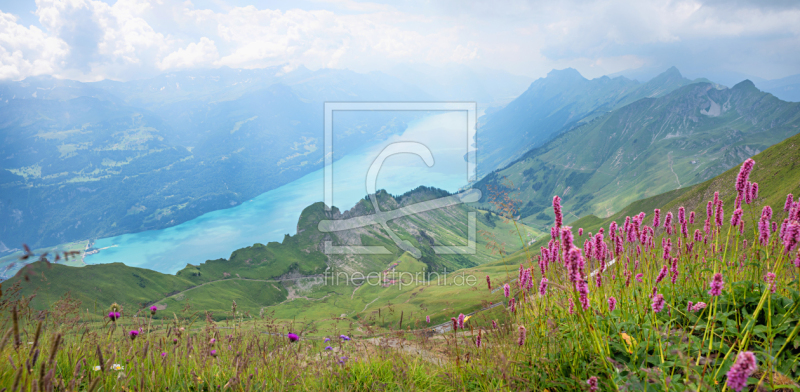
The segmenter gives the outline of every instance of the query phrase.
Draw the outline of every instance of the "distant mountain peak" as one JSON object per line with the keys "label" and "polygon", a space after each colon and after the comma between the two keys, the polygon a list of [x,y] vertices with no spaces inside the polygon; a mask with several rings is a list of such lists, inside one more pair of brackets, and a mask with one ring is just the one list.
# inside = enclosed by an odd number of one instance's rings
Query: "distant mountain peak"
{"label": "distant mountain peak", "polygon": [[754,90],[752,89],[758,90],[754,83],[750,80],[746,79],[742,81],[733,86],[732,90]]}
{"label": "distant mountain peak", "polygon": [[576,69],[572,68],[565,68],[567,69],[559,70],[554,69],[547,73],[547,79],[568,80],[572,79],[573,80],[586,80]]}
{"label": "distant mountain peak", "polygon": [[683,76],[680,72],[675,66],[672,66],[660,74],[654,77],[651,81],[678,78],[683,78]]}

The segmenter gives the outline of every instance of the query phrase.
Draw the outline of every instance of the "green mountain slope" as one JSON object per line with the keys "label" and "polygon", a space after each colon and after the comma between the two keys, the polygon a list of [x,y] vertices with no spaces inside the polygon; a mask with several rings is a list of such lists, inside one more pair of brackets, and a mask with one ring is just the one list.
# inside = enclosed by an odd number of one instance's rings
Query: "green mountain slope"
{"label": "green mountain slope", "polygon": [[479,168],[482,175],[510,163],[532,148],[540,146],[559,134],[604,113],[646,97],[658,97],[693,82],[681,76],[677,68],[673,67],[646,83],[642,83],[622,77],[610,78],[606,76],[590,80],[586,79],[572,68],[551,71],[546,78],[539,78],[521,95],[501,110],[481,118],[480,130],[477,137]]}
{"label": "green mountain slope", "polygon": [[531,151],[515,163],[484,178],[477,186],[482,189],[491,184],[498,184],[506,177],[520,190],[516,195],[520,202],[519,212],[525,223],[547,228],[553,217],[550,206],[553,195],[560,195],[563,199],[568,223],[586,214],[608,217],[635,201],[671,190],[685,188],[713,177],[776,143],[800,132],[800,104],[784,102],[771,95],[757,90],[751,82],[745,81],[730,89],[716,87],[708,83],[698,83],[685,86],[662,97],[642,99],[593,120],[589,123],[562,135],[543,146]]}
{"label": "green mountain slope", "polygon": [[[756,163],[750,176],[750,181],[759,183],[759,195],[755,202],[742,208],[745,212],[743,219],[746,223],[746,233],[751,233],[764,205],[770,205],[774,212],[774,220],[779,222],[785,215],[783,208],[787,193],[800,196],[800,133],[774,145],[752,157]],[[740,168],[740,163],[714,178],[693,186],[671,191],[634,202],[608,218],[599,218],[593,215],[588,215],[571,223],[574,228],[582,227],[586,231],[596,232],[599,227],[608,227],[611,221],[623,222],[626,216],[632,216],[642,211],[652,218],[652,211],[656,208],[662,209],[662,217],[668,210],[676,214],[680,206],[686,207],[687,215],[693,210],[697,215],[697,221],[694,228],[701,228],[706,215],[705,209],[707,201],[712,200],[714,193],[718,191],[725,207],[725,216],[729,218],[732,211],[736,194],[734,184]]]}
{"label": "green mountain slope", "polygon": [[[196,309],[208,310],[221,316],[230,310],[231,301],[235,300],[242,311],[258,314],[262,308],[295,298],[300,291],[308,292],[315,286],[326,285],[320,274],[332,276],[340,272],[346,273],[377,274],[398,262],[400,271],[417,273],[427,271],[443,273],[484,264],[500,257],[485,247],[487,238],[506,244],[508,252],[521,248],[518,235],[512,222],[506,222],[490,213],[474,209],[462,204],[403,217],[390,221],[390,226],[400,238],[421,249],[423,255],[419,260],[410,258],[408,253],[397,247],[380,226],[368,226],[339,232],[325,233],[318,229],[320,220],[350,218],[372,213],[372,204],[363,200],[352,209],[344,212],[334,208],[327,212],[322,203],[315,203],[304,210],[298,223],[298,234],[285,237],[282,243],[258,244],[234,251],[228,259],[209,260],[199,265],[188,265],[174,276],[116,263],[75,267],[37,262],[30,264],[2,285],[6,287],[21,283],[23,295],[35,295],[33,306],[40,309],[45,308],[67,292],[87,306],[117,302],[133,310],[149,304],[156,303],[183,308],[187,303]],[[432,188],[422,187],[397,197],[379,190],[378,198],[382,211],[388,211],[427,200],[447,196],[447,192]],[[432,245],[465,245],[467,234],[467,215],[470,211],[477,213],[477,228],[484,234],[478,238],[475,254],[457,255],[435,255]],[[334,245],[384,245],[391,253],[376,255],[327,255],[322,253],[324,241],[332,241]],[[542,234],[520,225],[521,236],[532,239]]]}

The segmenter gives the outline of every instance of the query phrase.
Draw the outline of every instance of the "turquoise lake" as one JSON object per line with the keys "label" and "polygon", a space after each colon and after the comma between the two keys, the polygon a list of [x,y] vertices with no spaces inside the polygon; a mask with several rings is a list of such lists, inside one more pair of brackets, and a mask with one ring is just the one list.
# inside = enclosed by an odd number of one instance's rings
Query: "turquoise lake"
{"label": "turquoise lake", "polygon": [[[262,194],[235,207],[210,212],[191,220],[172,227],[99,239],[94,244],[95,248],[111,247],[84,258],[87,264],[121,262],[127,265],[173,274],[189,264],[197,265],[211,259],[228,258],[234,250],[256,244],[283,240],[285,234],[295,235],[299,215],[305,207],[323,200],[323,168],[292,182]],[[433,186],[453,192],[467,184],[465,155],[468,151],[465,139],[466,118],[463,113],[447,112],[423,118],[410,124],[403,134],[392,136],[382,142],[346,156],[336,161],[333,166],[334,176],[333,200],[335,206],[344,211],[366,196],[366,174],[370,165],[381,150],[388,145],[400,141],[413,141],[425,144],[433,154],[436,163],[429,169],[419,157],[407,154],[394,155],[387,159],[378,176],[378,189],[385,189],[392,194],[401,194],[420,185]]]}

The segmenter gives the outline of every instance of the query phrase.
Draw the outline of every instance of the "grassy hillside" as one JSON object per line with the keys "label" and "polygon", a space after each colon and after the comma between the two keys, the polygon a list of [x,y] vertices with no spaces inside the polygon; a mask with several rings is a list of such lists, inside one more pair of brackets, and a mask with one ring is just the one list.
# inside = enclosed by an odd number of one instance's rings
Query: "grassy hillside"
{"label": "grassy hillside", "polygon": [[[434,272],[442,274],[487,263],[501,257],[485,246],[490,239],[512,251],[521,248],[518,232],[511,222],[507,222],[491,213],[460,205],[403,217],[390,222],[390,226],[401,239],[406,240],[422,250],[422,258],[416,259],[396,246],[379,226],[364,227],[340,232],[324,233],[319,231],[319,222],[324,219],[341,219],[372,213],[372,205],[364,199],[351,210],[342,212],[334,208],[327,212],[321,202],[304,209],[298,224],[298,234],[285,237],[281,243],[256,244],[234,251],[228,259],[209,260],[199,265],[188,265],[174,276],[120,264],[90,265],[78,268],[57,264],[32,263],[3,284],[8,286],[21,283],[23,296],[35,295],[33,307],[43,309],[68,292],[88,309],[96,302],[105,305],[115,301],[131,311],[156,302],[161,308],[181,311],[188,306],[194,310],[209,310],[217,317],[229,315],[232,301],[236,301],[241,312],[259,314],[262,309],[289,300],[288,305],[275,310],[291,309],[300,304],[327,296],[352,295],[353,287],[332,285],[321,277],[324,272],[331,276],[337,273],[378,274],[384,272],[393,274]],[[421,187],[404,195],[392,196],[382,191],[378,195],[382,211],[387,211],[447,195],[443,190]],[[483,235],[478,238],[475,254],[436,255],[432,245],[463,245],[467,236],[467,212],[476,212],[478,228]],[[382,245],[391,251],[389,255],[326,255],[322,253],[322,244],[329,239],[336,245]],[[352,306],[339,303],[329,310],[341,313],[351,313],[373,299],[356,299]],[[542,234],[524,226],[518,226],[524,238],[533,238]]]}
{"label": "grassy hillside", "polygon": [[[607,227],[613,221],[621,223],[628,217],[644,211],[651,218],[654,208],[660,208],[663,216],[668,210],[676,214],[679,207],[684,206],[687,212],[694,211],[697,215],[697,220],[701,226],[706,216],[706,202],[713,198],[714,192],[719,191],[724,204],[727,218],[733,211],[733,205],[736,194],[732,186],[740,169],[738,165],[713,178],[693,186],[667,192],[632,203],[610,217],[600,218],[594,215],[587,215],[571,223],[574,228],[582,228],[586,231],[596,232],[599,227]],[[783,215],[783,206],[788,193],[800,196],[800,133],[772,146],[752,157],[756,163],[750,176],[750,180],[759,184],[759,195],[757,200],[744,208],[745,214],[744,218],[748,234],[756,222],[751,216],[751,211],[757,219],[764,205],[770,205],[775,213],[774,221]],[[535,249],[546,243],[546,239],[533,245]]]}
{"label": "grassy hillside", "polygon": [[519,212],[526,223],[542,228],[551,223],[553,216],[550,206],[553,195],[560,195],[564,201],[565,218],[569,223],[589,213],[606,219],[635,201],[676,189],[683,189],[712,178],[766,148],[800,132],[800,104],[781,101],[771,95],[758,91],[748,80],[728,89],[718,89],[707,83],[690,84],[659,98],[643,99],[595,119],[589,123],[560,136],[546,145],[531,151],[515,163],[484,178],[478,185],[482,189],[508,181],[513,182],[520,203]]}

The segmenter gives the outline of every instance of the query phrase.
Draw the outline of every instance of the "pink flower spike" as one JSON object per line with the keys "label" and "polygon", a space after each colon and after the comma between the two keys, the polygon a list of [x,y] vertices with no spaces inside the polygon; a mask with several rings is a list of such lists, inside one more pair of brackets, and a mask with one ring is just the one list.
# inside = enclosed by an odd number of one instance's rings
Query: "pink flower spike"
{"label": "pink flower spike", "polygon": [[737,392],[742,391],[747,385],[747,379],[757,370],[757,361],[755,356],[752,352],[746,351],[738,354],[735,362],[727,374],[727,386]]}
{"label": "pink flower spike", "polygon": [[609,311],[609,312],[613,312],[615,310],[617,302],[617,301],[613,296],[608,299]]}
{"label": "pink flower spike", "polygon": [[589,391],[592,392],[597,392],[598,390],[598,381],[597,377],[593,376],[587,380],[587,384],[589,385]]}
{"label": "pink flower spike", "polygon": [[555,217],[555,226],[557,230],[561,228],[563,221],[561,206],[560,204],[561,200],[559,196],[555,196],[554,195],[552,204],[553,206]]}
{"label": "pink flower spike", "polygon": [[548,285],[548,279],[543,277],[540,282],[539,290],[539,294],[543,297],[546,293]]}
{"label": "pink flower spike", "polygon": [[662,294],[656,294],[652,299],[651,303],[651,307],[654,313],[658,313],[663,310],[664,305],[665,301]]}
{"label": "pink flower spike", "polygon": [[510,287],[508,284],[504,284],[503,289],[504,295],[507,299],[510,295]]}
{"label": "pink flower spike", "polygon": [[745,191],[750,173],[755,163],[753,159],[749,158],[742,164],[742,166],[736,180],[735,188],[740,194]]}
{"label": "pink flower spike", "polygon": [[722,274],[716,273],[713,277],[712,281],[710,284],[710,290],[707,292],[712,296],[720,296],[724,285]]}
{"label": "pink flower spike", "polygon": [[519,333],[518,344],[519,346],[523,346],[525,342],[526,338],[526,329],[524,326],[520,325],[519,328]]}

